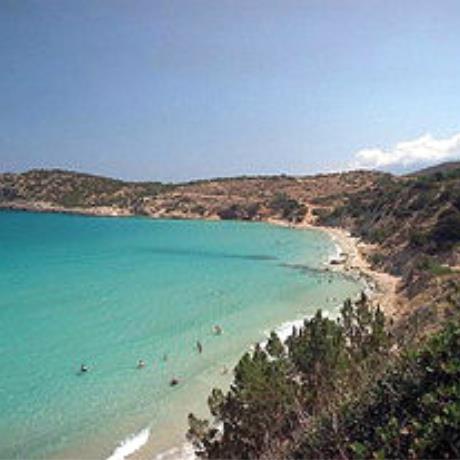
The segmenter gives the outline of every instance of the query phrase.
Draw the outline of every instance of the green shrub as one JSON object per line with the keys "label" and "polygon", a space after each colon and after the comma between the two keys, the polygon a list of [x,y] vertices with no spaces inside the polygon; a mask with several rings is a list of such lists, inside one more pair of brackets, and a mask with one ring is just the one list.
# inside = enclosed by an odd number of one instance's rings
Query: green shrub
{"label": "green shrub", "polygon": [[288,220],[292,222],[298,222],[302,220],[305,216],[308,209],[305,205],[301,204],[296,200],[288,197],[285,193],[277,193],[274,198],[270,201],[269,206],[272,210],[281,215],[282,218]]}
{"label": "green shrub", "polygon": [[449,208],[441,213],[438,217],[437,223],[431,232],[431,237],[439,249],[446,249],[453,246],[456,242],[460,241],[460,212],[454,208]]}
{"label": "green shrub", "polygon": [[370,260],[372,265],[377,266],[381,265],[385,259],[385,258],[382,253],[376,252],[372,254],[369,257]]}
{"label": "green shrub", "polygon": [[460,446],[460,326],[451,324],[433,338],[418,352],[407,353],[399,364],[392,366],[368,391],[363,393],[357,401],[344,406],[339,414],[333,420],[329,417],[320,420],[317,426],[307,434],[301,447],[296,451],[295,456],[301,458],[459,458]]}
{"label": "green shrub", "polygon": [[227,208],[221,210],[217,213],[220,218],[224,220],[236,219],[245,220],[251,220],[256,216],[259,209],[259,203],[251,203],[247,205],[239,204],[233,204]]}
{"label": "green shrub", "polygon": [[434,263],[429,267],[429,271],[434,275],[437,276],[441,276],[451,274],[452,272],[451,268],[447,266],[436,263]]}
{"label": "green shrub", "polygon": [[[295,329],[284,345],[275,333],[271,334],[265,349],[258,345],[252,353],[246,353],[235,368],[233,383],[225,396],[220,390],[214,390],[208,401],[209,408],[214,418],[213,422],[198,419],[190,413],[188,437],[194,444],[198,455],[208,458],[259,458],[262,454],[276,449],[310,418],[317,416],[340,404],[342,400],[368,380],[370,373],[385,364],[390,340],[385,328],[385,319],[381,311],[370,307],[366,296],[362,295],[361,299],[355,303],[348,301],[344,303],[339,321],[328,319],[319,310],[313,318],[306,320],[302,329]],[[222,432],[215,428],[222,425]]]}
{"label": "green shrub", "polygon": [[409,237],[409,244],[413,247],[425,247],[428,245],[429,241],[429,236],[424,232],[416,230],[414,230],[410,232]]}
{"label": "green shrub", "polygon": [[371,230],[369,231],[367,236],[371,242],[380,244],[384,242],[388,236],[390,236],[392,232],[392,229],[388,228],[376,228],[378,229]]}

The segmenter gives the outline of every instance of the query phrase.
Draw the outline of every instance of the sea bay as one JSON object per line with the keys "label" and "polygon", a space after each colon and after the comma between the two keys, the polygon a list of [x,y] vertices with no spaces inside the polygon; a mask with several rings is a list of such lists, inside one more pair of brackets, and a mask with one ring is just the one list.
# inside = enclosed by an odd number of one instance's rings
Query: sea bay
{"label": "sea bay", "polygon": [[[356,295],[362,287],[357,281],[321,270],[337,249],[327,233],[277,227],[263,223],[156,220],[141,218],[111,218],[13,212],[2,212],[0,216],[0,431],[0,456],[12,458],[46,458],[72,455],[105,458],[111,455],[117,444],[131,434],[149,427],[149,442],[160,450],[174,445],[182,439],[187,413],[191,410],[202,410],[211,387],[228,382],[221,369],[230,368],[245,350],[281,324],[314,313],[318,307],[333,312],[345,297]],[[212,334],[216,323],[223,328],[223,335]],[[82,376],[79,369],[83,362],[91,370]],[[175,376],[180,384],[171,389],[168,382]],[[147,362],[144,369],[135,368],[139,358]],[[203,353],[196,352],[197,340],[203,345]]]}

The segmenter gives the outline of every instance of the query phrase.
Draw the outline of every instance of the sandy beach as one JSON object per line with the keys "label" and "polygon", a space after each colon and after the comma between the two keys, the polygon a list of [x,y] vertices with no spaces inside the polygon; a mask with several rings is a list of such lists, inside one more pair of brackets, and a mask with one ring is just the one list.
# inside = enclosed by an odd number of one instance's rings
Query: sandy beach
{"label": "sandy beach", "polygon": [[400,278],[385,272],[375,270],[371,267],[368,257],[377,251],[379,247],[363,242],[360,238],[354,237],[345,229],[336,227],[329,227],[316,225],[310,221],[306,221],[296,224],[290,224],[280,220],[270,219],[268,223],[287,227],[295,229],[305,229],[321,231],[328,233],[336,244],[338,248],[338,253],[336,258],[330,260],[327,270],[342,272],[365,281],[368,287],[368,294],[374,306],[378,304],[387,317],[397,319],[401,316],[404,309],[405,300],[398,292],[399,285],[401,280]]}
{"label": "sandy beach", "polygon": [[338,228],[322,227],[315,227],[328,232],[341,249],[340,257],[336,260],[331,261],[331,270],[338,270],[348,273],[354,274],[365,279],[370,287],[371,299],[374,305],[378,304],[387,316],[396,318],[400,312],[404,302],[400,295],[398,295],[398,287],[400,282],[400,278],[387,273],[372,269],[368,260],[369,255],[378,250],[375,246],[363,242],[358,238],[352,237],[346,230]]}

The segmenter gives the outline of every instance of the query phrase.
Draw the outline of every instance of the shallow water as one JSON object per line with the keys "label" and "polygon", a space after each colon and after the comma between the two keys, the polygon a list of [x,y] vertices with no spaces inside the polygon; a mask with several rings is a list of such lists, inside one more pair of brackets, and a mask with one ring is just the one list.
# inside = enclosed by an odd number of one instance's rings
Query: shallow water
{"label": "shallow water", "polygon": [[[0,420],[0,458],[86,457],[107,458],[130,433],[140,433],[146,441],[145,428],[149,428],[149,444],[159,450],[170,448],[180,440],[189,410],[202,411],[209,390],[215,385],[225,385],[230,377],[221,375],[221,367],[233,365],[242,352],[284,321],[313,313],[318,306],[332,311],[345,297],[357,294],[360,287],[356,282],[318,271],[336,249],[327,234],[316,231],[299,231],[257,223],[154,220],[138,218],[97,218],[65,215],[4,212],[0,214]],[[225,333],[217,337],[211,333],[214,323],[222,326]],[[90,366],[90,372],[79,376],[78,371],[81,362]],[[172,389],[167,382],[175,375],[182,383]],[[135,369],[139,358],[148,363],[143,370]],[[203,354],[196,351],[196,340],[203,344]]]}

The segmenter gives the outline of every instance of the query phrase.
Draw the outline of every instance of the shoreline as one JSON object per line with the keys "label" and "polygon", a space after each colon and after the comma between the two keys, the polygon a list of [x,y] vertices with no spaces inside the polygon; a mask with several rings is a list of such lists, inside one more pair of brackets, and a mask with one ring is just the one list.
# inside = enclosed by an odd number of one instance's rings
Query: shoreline
{"label": "shoreline", "polygon": [[336,244],[338,248],[338,253],[336,258],[330,260],[327,266],[328,270],[353,276],[356,280],[363,280],[368,288],[366,293],[374,306],[378,304],[388,318],[393,318],[398,319],[402,312],[405,301],[398,293],[401,278],[382,271],[379,271],[372,268],[367,257],[379,250],[376,246],[363,242],[360,238],[352,236],[348,230],[340,227],[330,227],[318,225],[306,221],[295,224],[275,219],[267,219],[267,223],[293,229],[304,230],[314,230],[326,232]]}
{"label": "shoreline", "polygon": [[350,235],[348,231],[342,228],[317,226],[317,228],[328,233],[341,249],[341,256],[337,264],[330,263],[330,269],[334,271],[338,271],[348,274],[354,274],[365,282],[368,287],[369,293],[366,292],[374,306],[379,305],[385,315],[389,318],[397,318],[401,312],[404,301],[398,293],[398,288],[400,284],[401,278],[395,276],[385,272],[375,270],[371,266],[367,258],[371,254],[379,250],[378,248]]}

